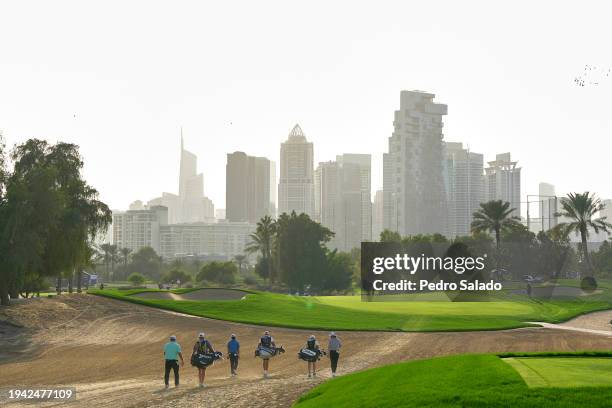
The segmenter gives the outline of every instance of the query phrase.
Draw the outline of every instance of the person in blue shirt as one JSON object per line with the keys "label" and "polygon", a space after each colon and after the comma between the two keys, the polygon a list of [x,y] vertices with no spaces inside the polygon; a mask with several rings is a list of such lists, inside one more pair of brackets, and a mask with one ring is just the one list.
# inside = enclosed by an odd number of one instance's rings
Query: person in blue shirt
{"label": "person in blue shirt", "polygon": [[184,363],[180,345],[176,340],[176,336],[172,335],[169,339],[169,342],[164,345],[163,350],[164,357],[165,361],[165,373],[164,378],[165,384],[165,388],[169,388],[169,379],[170,371],[173,370],[174,374],[175,383],[175,387],[179,387],[179,369],[178,360],[180,357],[180,365],[184,367]]}
{"label": "person in blue shirt", "polygon": [[230,361],[231,376],[233,377],[237,376],[237,371],[240,349],[240,345],[237,339],[235,334],[231,334],[231,337],[227,345],[227,348]]}

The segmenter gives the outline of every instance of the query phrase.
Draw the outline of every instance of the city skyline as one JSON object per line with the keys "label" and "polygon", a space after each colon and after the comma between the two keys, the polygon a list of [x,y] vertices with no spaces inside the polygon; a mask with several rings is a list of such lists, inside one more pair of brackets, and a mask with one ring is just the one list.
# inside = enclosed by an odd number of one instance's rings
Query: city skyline
{"label": "city skyline", "polygon": [[[612,124],[608,100],[612,81],[579,87],[573,79],[583,74],[585,65],[612,66],[610,57],[602,54],[612,30],[606,19],[610,4],[585,1],[584,9],[596,8],[588,23],[577,21],[574,6],[548,2],[499,8],[486,2],[471,3],[479,13],[462,13],[469,5],[452,3],[381,3],[375,8],[345,3],[325,4],[327,12],[322,15],[314,5],[307,7],[282,3],[259,6],[243,2],[237,15],[228,5],[187,3],[170,9],[151,3],[126,5],[110,2],[94,11],[77,2],[66,3],[72,13],[64,13],[58,4],[19,2],[0,5],[0,15],[5,17],[0,28],[0,126],[10,146],[33,137],[54,141],[61,140],[78,144],[85,159],[85,177],[100,190],[101,198],[113,208],[125,208],[136,198],[146,200],[162,191],[173,191],[178,175],[176,167],[163,165],[178,149],[178,131],[183,124],[187,144],[200,158],[199,172],[205,173],[205,193],[220,208],[225,208],[225,180],[217,180],[216,174],[222,174],[227,153],[237,151],[278,161],[278,146],[293,123],[300,123],[315,146],[314,163],[329,161],[345,151],[372,154],[372,193],[382,187],[382,155],[393,130],[389,114],[396,108],[399,89],[424,89],[435,94],[450,107],[445,122],[445,140],[461,142],[491,161],[499,152],[511,152],[523,168],[523,192],[537,194],[539,182],[553,183],[559,196],[571,191],[593,191],[602,197],[612,197],[612,189],[604,173],[593,165],[606,162]],[[132,28],[134,20],[142,23],[136,33]],[[397,52],[410,42],[410,52]],[[547,21],[547,31],[541,32],[542,21]],[[147,19],[141,19],[142,10],[147,9]],[[554,6],[555,20],[548,18]]]}

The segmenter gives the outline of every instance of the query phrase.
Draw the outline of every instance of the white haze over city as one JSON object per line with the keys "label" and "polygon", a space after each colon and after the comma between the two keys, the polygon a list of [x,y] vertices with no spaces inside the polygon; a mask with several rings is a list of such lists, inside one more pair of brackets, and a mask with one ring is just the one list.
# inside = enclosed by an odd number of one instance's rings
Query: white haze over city
{"label": "white haze over city", "polygon": [[441,2],[406,1],[402,2],[273,2],[145,2],[21,1],[0,3],[0,128],[10,146],[32,137],[78,143],[86,163],[84,175],[113,209],[125,209],[136,198],[146,202],[165,191],[177,193],[181,125],[187,149],[197,154],[205,182],[204,192],[219,209],[225,206],[225,154],[238,150],[278,162],[280,145],[296,122],[314,144],[315,162],[331,160],[341,153],[372,153],[372,190],[382,189],[382,156],[392,131],[393,111],[399,108],[399,91],[418,89],[435,93],[437,102],[449,105],[444,131],[446,141],[460,141],[492,161],[495,154],[509,151],[523,169],[522,195],[535,194],[541,180],[555,185],[558,193],[591,190],[603,198],[612,198],[608,167],[612,143],[612,79],[603,76],[580,87],[574,80],[589,64],[601,71],[611,67],[612,6],[605,2]]}

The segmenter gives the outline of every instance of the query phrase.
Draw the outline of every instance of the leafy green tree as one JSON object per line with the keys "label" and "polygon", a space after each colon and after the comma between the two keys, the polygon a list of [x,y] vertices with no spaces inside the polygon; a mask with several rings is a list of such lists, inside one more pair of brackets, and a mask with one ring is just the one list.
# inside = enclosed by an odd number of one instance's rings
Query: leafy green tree
{"label": "leafy green tree", "polygon": [[380,233],[380,242],[393,242],[400,243],[402,239],[401,235],[397,232],[386,229]]}
{"label": "leafy green tree", "polygon": [[161,275],[161,260],[153,248],[149,247],[144,247],[132,254],[132,261],[129,267],[130,272],[139,272],[151,279],[157,281]]}
{"label": "leafy green tree", "polygon": [[161,283],[179,283],[179,286],[185,283],[192,282],[192,276],[186,272],[180,269],[171,269],[171,270],[163,274],[161,278]]}
{"label": "leafy green tree", "polygon": [[225,284],[231,284],[235,283],[235,279],[237,272],[237,268],[235,263],[230,261],[222,262],[213,261],[204,265],[201,269],[196,278],[197,282],[205,282],[203,281]]}
{"label": "leafy green tree", "polygon": [[609,240],[605,240],[600,247],[596,252],[592,253],[592,259],[595,270],[600,273],[602,277],[612,277],[612,242]]}
{"label": "leafy green tree", "polygon": [[325,245],[334,235],[332,231],[318,223],[311,220],[309,216],[303,213],[298,215],[293,211],[290,215],[284,213],[280,215],[277,221],[276,242],[276,255],[278,259],[279,272],[281,281],[293,291],[297,290],[302,291],[308,286],[314,289],[321,289],[325,279],[324,275],[327,268],[326,249]]}
{"label": "leafy green tree", "polygon": [[[258,253],[261,260],[257,263],[260,267],[256,267],[257,273],[265,279],[270,279],[274,282],[275,272],[273,258],[273,254],[277,229],[277,223],[269,216],[264,216],[257,224],[256,231],[250,235],[251,241],[246,248],[246,252],[250,254]],[[267,268],[264,270],[261,268]]]}
{"label": "leafy green tree", "polygon": [[138,285],[142,285],[146,280],[145,276],[137,272],[132,272],[134,273],[131,273],[127,280],[131,283],[136,286]]}
{"label": "leafy green tree", "polygon": [[264,279],[264,284],[270,277],[270,273],[273,269],[273,265],[270,265],[273,263],[273,259],[269,258],[259,257],[255,266],[255,273]]}
{"label": "leafy green tree", "polygon": [[507,230],[515,228],[519,225],[519,218],[510,214],[516,210],[510,207],[510,203],[499,200],[494,200],[480,204],[480,209],[473,213],[473,220],[471,224],[472,233],[494,232],[495,241],[497,250],[500,248],[501,234],[502,230]]}
{"label": "leafy green tree", "polygon": [[327,270],[324,278],[323,289],[328,291],[337,290],[339,291],[349,289],[351,285],[352,278],[354,274],[355,264],[351,254],[334,250],[327,253]]}
{"label": "leafy green tree", "polygon": [[588,272],[591,276],[594,271],[588,248],[589,229],[591,229],[596,233],[603,231],[609,233],[612,228],[612,224],[608,223],[605,217],[595,218],[596,214],[600,213],[606,207],[599,198],[588,192],[581,193],[569,193],[568,196],[561,199],[561,203],[562,211],[556,215],[571,219],[571,221],[566,223],[561,224],[565,230],[579,233],[581,237],[581,248]]}
{"label": "leafy green tree", "polygon": [[31,139],[13,149],[11,156],[14,166],[10,177],[3,177],[2,198],[0,205],[0,243],[2,252],[9,254],[1,261],[0,297],[3,303],[7,302],[7,290],[13,298],[27,282],[36,282],[38,277],[57,277],[59,290],[61,290],[61,277],[67,277],[71,286],[75,271],[84,256],[88,240],[98,232],[106,229],[110,221],[111,213],[107,206],[98,200],[98,193],[82,179],[81,172],[83,164],[76,145],[61,143],[51,145],[44,141]]}

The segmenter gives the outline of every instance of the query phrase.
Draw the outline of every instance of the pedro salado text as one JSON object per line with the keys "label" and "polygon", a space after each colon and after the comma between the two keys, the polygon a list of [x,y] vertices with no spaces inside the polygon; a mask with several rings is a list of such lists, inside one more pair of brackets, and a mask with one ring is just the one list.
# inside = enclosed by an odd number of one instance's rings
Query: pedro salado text
{"label": "pedro salado text", "polygon": [[487,292],[502,290],[502,284],[489,277],[489,260],[487,254],[473,255],[466,248],[459,246],[435,246],[429,245],[425,247],[416,245],[405,247],[398,244],[378,243],[362,243],[362,287],[365,291],[387,294],[418,293],[424,292],[443,291]]}

